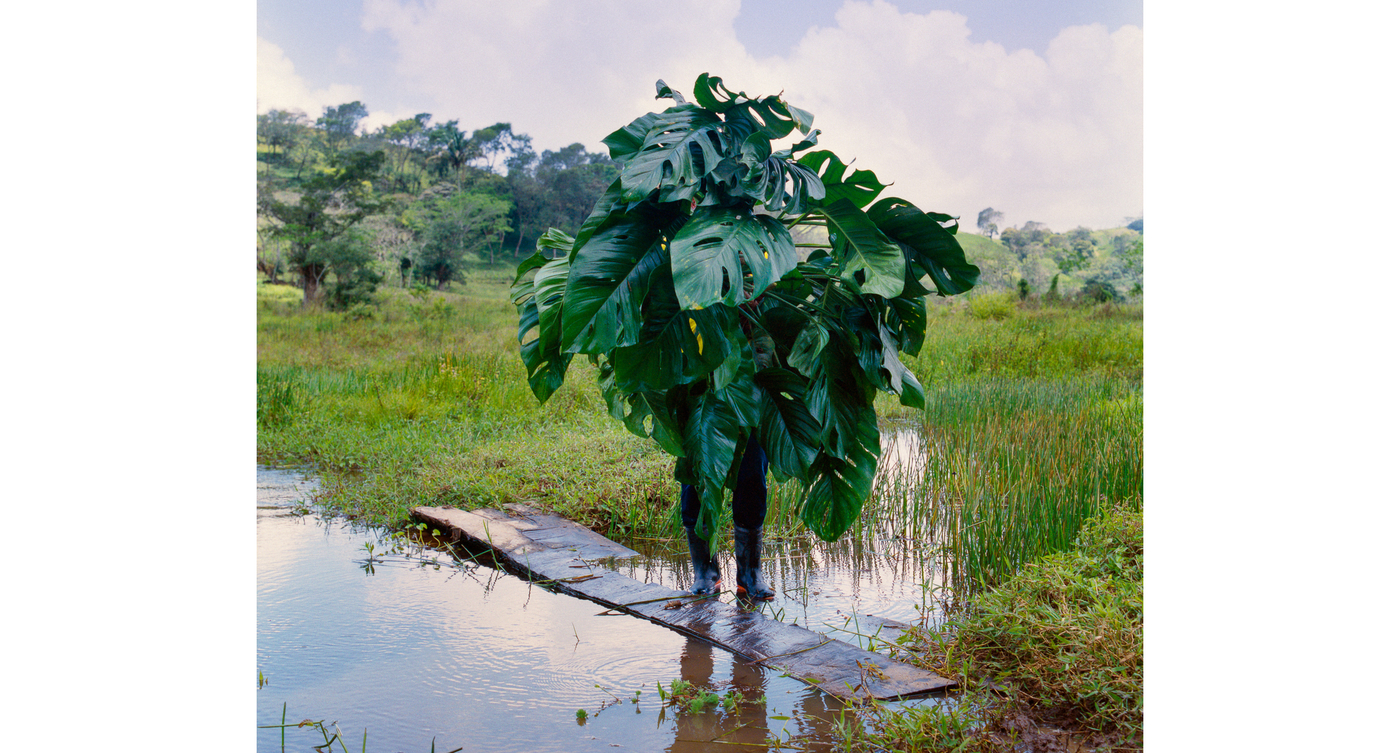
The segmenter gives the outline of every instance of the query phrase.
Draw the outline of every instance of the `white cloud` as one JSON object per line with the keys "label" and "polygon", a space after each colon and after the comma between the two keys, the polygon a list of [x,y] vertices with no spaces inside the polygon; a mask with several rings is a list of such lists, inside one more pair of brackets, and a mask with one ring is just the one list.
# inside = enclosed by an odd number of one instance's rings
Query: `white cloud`
{"label": "white cloud", "polygon": [[653,82],[658,78],[689,83],[709,64],[747,58],[731,27],[738,11],[738,0],[676,0],[663,4],[616,0],[582,3],[559,0],[534,0],[489,4],[463,0],[401,4],[396,0],[366,0],[364,26],[369,31],[384,29],[396,40],[400,54],[397,71],[407,87],[432,98],[439,119],[460,118],[464,127],[479,127],[503,120],[532,135],[543,148],[556,148],[580,140],[596,150],[601,137],[655,106]]}
{"label": "white cloud", "polygon": [[344,84],[333,84],[324,88],[314,90],[296,73],[292,62],[278,46],[261,38],[257,39],[257,66],[258,113],[264,113],[271,109],[300,110],[313,120],[323,112],[325,107],[363,99],[360,87]]}
{"label": "white cloud", "polygon": [[847,1],[830,27],[811,29],[789,56],[755,60],[737,40],[733,31],[739,0],[674,0],[670,2],[533,0],[489,4],[467,0],[366,0],[363,26],[368,31],[385,30],[398,46],[396,71],[404,87],[422,96],[438,121],[457,117],[468,130],[504,119],[534,137],[537,149],[557,148],[577,140],[598,151],[600,138],[644,112],[665,108],[652,98],[657,77],[685,91],[701,71],[723,76],[727,84],[757,95],[785,90],[787,100],[816,113],[821,145],[896,184],[887,191],[928,209],[960,214],[970,226],[979,210],[990,205],[1004,212],[1008,222],[1042,221],[1061,231],[1077,225],[1110,226],[1142,210],[1142,30],[1128,26],[1111,33],[1101,25],[1065,28],[1040,57],[1026,49],[1009,53],[997,43],[972,43],[965,17],[952,13],[903,14],[886,2]]}
{"label": "white cloud", "polygon": [[1110,35],[1102,25],[1063,29],[1042,58],[1027,50],[1010,53],[995,43],[973,44],[964,16],[937,10],[924,15],[902,14],[889,4],[847,2],[836,16],[837,26],[809,32],[790,58],[774,63],[771,75],[785,82],[793,102],[816,112],[818,126],[824,129],[822,144],[843,156],[854,156],[892,186],[887,192],[907,198],[923,207],[958,214],[970,225],[981,208],[995,206],[1012,222],[1041,221],[1063,231],[1079,224],[1110,226],[1142,210],[1142,32],[1130,26]]}
{"label": "white cloud", "polygon": [[[259,37],[258,42],[258,113],[264,113],[271,109],[300,110],[313,121],[328,107],[360,100],[368,107],[374,103],[366,101],[360,87],[346,84],[333,84],[315,91],[295,72],[293,64],[279,47]],[[416,111],[398,111],[370,110],[360,125],[362,130],[372,131],[382,126],[415,116]],[[343,45],[337,52],[338,57],[344,59],[352,53]]]}

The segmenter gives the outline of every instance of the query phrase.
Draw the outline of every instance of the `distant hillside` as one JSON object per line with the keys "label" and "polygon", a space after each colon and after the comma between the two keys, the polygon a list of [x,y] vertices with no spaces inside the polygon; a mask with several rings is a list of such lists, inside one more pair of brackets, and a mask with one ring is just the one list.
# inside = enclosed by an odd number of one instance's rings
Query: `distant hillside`
{"label": "distant hillside", "polygon": [[973,232],[961,231],[957,237],[969,260],[981,269],[981,281],[974,293],[1016,289],[1020,280],[1025,279],[1034,294],[1044,294],[1058,274],[1057,288],[1061,294],[1072,294],[1092,280],[1106,285],[1125,298],[1142,293],[1142,233],[1124,227],[1101,230],[1076,229],[1067,233],[1054,233],[1047,230],[1018,231],[1009,229],[1000,239],[993,240]]}

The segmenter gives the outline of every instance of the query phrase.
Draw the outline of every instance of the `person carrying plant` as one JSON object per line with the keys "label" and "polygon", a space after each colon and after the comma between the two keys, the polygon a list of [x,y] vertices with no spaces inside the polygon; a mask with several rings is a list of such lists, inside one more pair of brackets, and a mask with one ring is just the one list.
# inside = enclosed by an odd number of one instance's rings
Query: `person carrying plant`
{"label": "person carrying plant", "polygon": [[[736,594],[756,600],[771,600],[776,594],[765,581],[761,570],[762,530],[767,508],[767,458],[755,432],[751,431],[738,470],[736,484],[731,497],[731,510],[734,523],[734,543],[736,570]],[[705,595],[717,592],[722,578],[717,558],[708,541],[696,531],[701,506],[698,492],[693,485],[681,484],[681,519],[686,532],[694,579],[690,592],[697,595]],[[774,344],[771,335],[745,318],[741,325],[754,354],[754,363],[757,371],[774,366]]]}
{"label": "person carrying plant", "polygon": [[[922,210],[902,197],[876,198],[887,184],[816,146],[812,114],[775,96],[752,97],[703,72],[696,80],[694,104],[659,80],[656,97],[674,99],[675,106],[640,116],[602,140],[621,169],[574,236],[552,227],[537,242],[537,253],[519,265],[511,296],[518,309],[520,352],[532,390],[542,403],[561,387],[571,360],[581,354],[593,364],[609,414],[677,459],[674,476],[682,486],[679,511],[692,561],[695,595],[715,594],[722,578],[713,546],[729,493],[735,534],[736,592],[752,600],[775,596],[761,573],[762,530],[767,514],[766,474],[801,485],[798,517],[822,540],[835,541],[855,522],[873,486],[880,450],[874,395],[885,391],[910,408],[924,408],[924,388],[898,355],[918,355],[927,325],[924,295],[955,295],[973,287],[981,271],[968,262],[956,238],[956,217]],[[799,228],[826,240],[795,242],[792,232]]]}

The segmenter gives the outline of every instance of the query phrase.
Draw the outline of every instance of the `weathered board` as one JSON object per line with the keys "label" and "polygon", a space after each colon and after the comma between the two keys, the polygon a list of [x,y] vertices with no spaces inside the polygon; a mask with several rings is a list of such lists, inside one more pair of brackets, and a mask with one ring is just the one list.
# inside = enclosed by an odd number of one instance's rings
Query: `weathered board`
{"label": "weathered board", "polygon": [[750,661],[788,673],[838,697],[885,700],[928,693],[954,686],[954,681],[904,663],[713,598],[698,598],[660,585],[640,582],[606,567],[607,560],[640,556],[635,552],[573,522],[516,504],[507,513],[487,508],[470,512],[448,507],[417,507],[412,514],[442,531],[451,541],[488,548],[505,566],[532,580],[546,582],[553,588],[659,624],[718,645]]}

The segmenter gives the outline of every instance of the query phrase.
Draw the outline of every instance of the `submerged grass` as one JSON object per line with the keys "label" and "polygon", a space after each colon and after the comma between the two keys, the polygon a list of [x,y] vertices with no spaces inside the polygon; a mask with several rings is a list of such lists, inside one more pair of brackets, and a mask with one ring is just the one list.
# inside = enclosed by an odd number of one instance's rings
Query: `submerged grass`
{"label": "submerged grass", "polygon": [[[299,730],[306,729],[310,733],[318,733],[323,741],[318,745],[311,745],[312,749],[318,751],[333,751],[335,744],[339,743],[342,753],[349,753],[349,749],[346,745],[344,736],[337,721],[314,720],[308,719],[289,724],[286,720],[286,703],[283,704],[281,724],[272,725],[260,725],[258,729],[279,729],[279,750],[285,752],[286,748],[286,733],[288,729]],[[364,729],[360,742],[360,753],[365,753],[368,748],[368,730]],[[435,738],[430,743],[430,753],[436,753]],[[458,747],[445,753],[461,753],[464,747]],[[302,745],[307,741],[302,740]]]}

